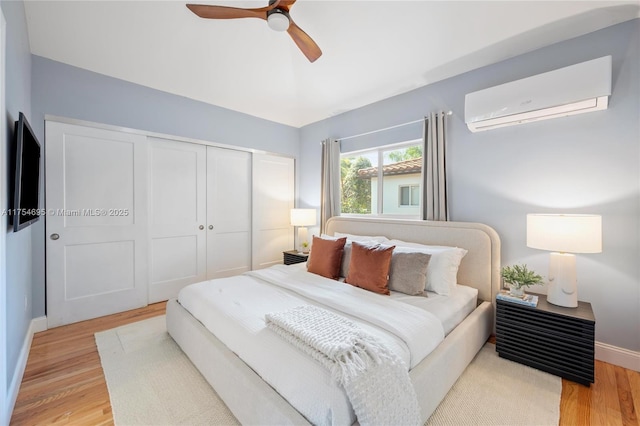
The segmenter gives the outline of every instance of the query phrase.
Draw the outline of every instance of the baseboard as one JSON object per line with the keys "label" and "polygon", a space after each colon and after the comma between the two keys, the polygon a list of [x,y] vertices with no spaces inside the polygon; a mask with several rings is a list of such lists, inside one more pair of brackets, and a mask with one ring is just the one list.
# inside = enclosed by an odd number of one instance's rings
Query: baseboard
{"label": "baseboard", "polygon": [[616,365],[632,370],[640,372],[640,352],[630,350],[599,342],[595,342],[595,358],[601,361]]}
{"label": "baseboard", "polygon": [[33,333],[37,333],[42,331],[46,331],[48,329],[47,324],[47,317],[45,316],[40,316],[42,317],[34,318],[31,322],[31,323],[33,327]]}
{"label": "baseboard", "polygon": [[0,419],[6,421],[0,424],[9,424],[10,420],[17,398],[22,380],[25,371],[33,336],[36,332],[43,331],[47,329],[46,317],[40,317],[31,320],[30,324],[21,349],[13,377],[10,385],[7,391],[7,410],[6,414],[9,418],[5,419]]}

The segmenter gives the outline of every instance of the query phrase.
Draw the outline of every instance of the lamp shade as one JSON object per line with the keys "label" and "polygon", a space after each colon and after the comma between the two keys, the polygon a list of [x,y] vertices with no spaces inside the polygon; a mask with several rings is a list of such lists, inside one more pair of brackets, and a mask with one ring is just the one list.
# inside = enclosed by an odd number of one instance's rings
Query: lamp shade
{"label": "lamp shade", "polygon": [[600,215],[556,214],[527,214],[527,247],[564,253],[600,253],[602,249],[602,227]]}
{"label": "lamp shade", "polygon": [[311,226],[316,224],[316,209],[300,209],[296,208],[290,210],[290,221],[292,226]]}

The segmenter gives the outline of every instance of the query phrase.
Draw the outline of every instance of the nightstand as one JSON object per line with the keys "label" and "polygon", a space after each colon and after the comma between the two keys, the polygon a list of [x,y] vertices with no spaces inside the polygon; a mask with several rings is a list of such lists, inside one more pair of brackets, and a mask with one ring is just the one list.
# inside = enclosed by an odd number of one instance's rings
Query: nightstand
{"label": "nightstand", "polygon": [[296,250],[292,250],[290,251],[284,251],[283,254],[284,258],[283,259],[285,265],[289,265],[299,263],[306,262],[308,258],[309,254],[301,253]]}
{"label": "nightstand", "polygon": [[580,301],[577,308],[565,308],[548,303],[545,295],[538,295],[539,299],[537,307],[530,307],[506,301],[497,300],[496,321],[496,349],[500,357],[521,363],[576,382],[588,386],[594,382],[594,345],[595,319],[590,303]]}

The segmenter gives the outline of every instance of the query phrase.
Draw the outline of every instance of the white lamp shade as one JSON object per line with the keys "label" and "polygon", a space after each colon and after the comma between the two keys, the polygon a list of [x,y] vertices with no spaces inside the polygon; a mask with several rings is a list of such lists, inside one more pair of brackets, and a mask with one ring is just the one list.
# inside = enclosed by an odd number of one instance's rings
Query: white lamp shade
{"label": "white lamp shade", "polygon": [[290,221],[292,226],[311,226],[316,224],[316,209],[297,209],[291,209],[290,214]]}
{"label": "white lamp shade", "polygon": [[564,253],[600,253],[602,249],[602,232],[601,215],[556,214],[527,214],[527,247]]}

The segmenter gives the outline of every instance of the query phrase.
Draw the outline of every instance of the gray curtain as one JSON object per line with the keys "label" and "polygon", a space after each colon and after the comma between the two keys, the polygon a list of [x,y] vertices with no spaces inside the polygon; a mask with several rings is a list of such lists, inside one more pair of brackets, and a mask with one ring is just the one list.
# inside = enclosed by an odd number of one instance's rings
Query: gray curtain
{"label": "gray curtain", "polygon": [[328,219],[334,216],[339,216],[341,211],[340,202],[340,141],[331,138],[322,141],[322,160],[321,205],[321,220],[320,233],[324,232],[326,223]]}
{"label": "gray curtain", "polygon": [[449,220],[449,216],[447,196],[446,167],[446,130],[447,114],[443,112],[431,113],[424,121],[423,144],[423,158],[422,213],[422,220],[446,221]]}

